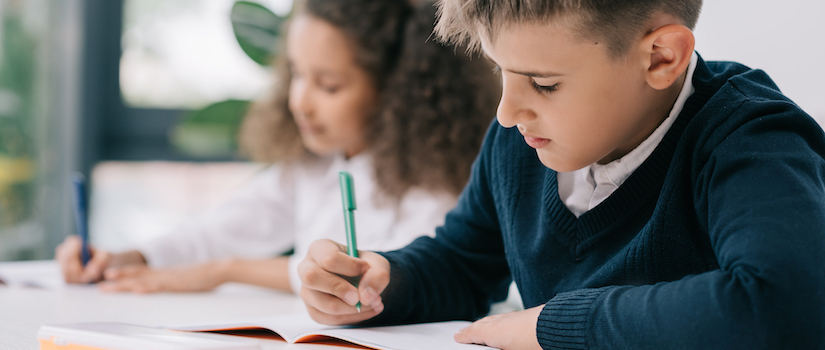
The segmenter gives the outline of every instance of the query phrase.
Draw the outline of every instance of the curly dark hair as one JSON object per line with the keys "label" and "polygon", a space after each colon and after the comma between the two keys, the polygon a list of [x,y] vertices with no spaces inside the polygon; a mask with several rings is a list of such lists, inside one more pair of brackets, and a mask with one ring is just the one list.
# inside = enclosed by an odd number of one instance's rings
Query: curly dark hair
{"label": "curly dark hair", "polygon": [[[430,38],[435,20],[435,7],[432,1],[423,1],[414,6],[405,0],[308,0],[296,3],[296,14],[305,14],[325,21],[340,29],[355,45],[356,63],[371,75],[381,94],[377,114],[369,117],[367,135],[368,152],[373,155],[374,170],[380,191],[398,200],[410,187],[415,186],[434,191],[460,192],[468,179],[471,165],[478,151],[486,128],[494,116],[501,88],[489,62],[478,57],[467,56],[462,48],[443,46]],[[303,147],[297,126],[288,107],[290,73],[285,58],[276,61],[276,87],[270,96],[252,105],[241,127],[240,140],[242,151],[254,160],[263,162],[296,161],[315,156]]]}

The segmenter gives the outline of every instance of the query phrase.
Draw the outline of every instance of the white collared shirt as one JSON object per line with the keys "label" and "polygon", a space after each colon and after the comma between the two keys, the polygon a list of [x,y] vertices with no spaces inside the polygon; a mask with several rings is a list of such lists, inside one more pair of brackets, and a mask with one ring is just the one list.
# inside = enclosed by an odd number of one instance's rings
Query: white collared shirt
{"label": "white collared shirt", "polygon": [[313,241],[324,238],[346,244],[344,219],[338,172],[345,169],[353,175],[356,200],[355,222],[359,249],[385,251],[401,248],[420,235],[434,236],[436,227],[442,225],[446,214],[456,203],[456,196],[445,192],[434,193],[418,188],[409,189],[397,204],[375,195],[377,190],[371,156],[362,153],[347,160],[342,155],[330,156],[287,166],[276,164],[265,170],[214,210],[168,234],[137,246],[152,267],[192,264],[233,257],[252,258],[269,258],[294,248],[294,253],[289,260],[289,274],[291,287],[297,292],[301,287],[296,266],[306,255],[309,246]]}
{"label": "white collared shirt", "polygon": [[604,165],[596,163],[578,170],[570,172],[561,172],[557,174],[559,196],[570,211],[577,217],[594,208],[605,200],[624,183],[627,178],[649,157],[662,140],[683,108],[686,100],[695,90],[692,83],[692,79],[698,60],[698,55],[694,52],[691,57],[685,81],[678,97],[669,115],[657,128],[652,134],[633,150],[621,158]]}

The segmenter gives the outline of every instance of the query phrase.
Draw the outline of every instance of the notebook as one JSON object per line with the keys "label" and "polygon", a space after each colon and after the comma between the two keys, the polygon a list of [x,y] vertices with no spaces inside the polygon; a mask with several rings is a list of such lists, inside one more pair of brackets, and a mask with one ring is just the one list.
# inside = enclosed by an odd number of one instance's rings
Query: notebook
{"label": "notebook", "polygon": [[493,349],[489,347],[478,345],[456,343],[453,337],[458,330],[468,326],[471,322],[463,321],[453,321],[377,327],[347,327],[327,326],[316,323],[305,313],[299,314],[280,315],[262,318],[233,321],[217,324],[191,325],[168,327],[172,329],[183,331],[211,332],[218,331],[224,334],[231,334],[236,331],[251,337],[249,330],[268,330],[274,332],[289,343],[312,342],[330,340],[340,340],[377,350],[414,350],[429,349],[452,350],[470,350]]}
{"label": "notebook", "polygon": [[112,322],[92,322],[88,323],[79,323],[41,326],[37,336],[41,350],[165,350],[260,350],[260,342],[254,339],[210,333],[196,333],[176,331],[167,329]]}
{"label": "notebook", "polygon": [[269,339],[282,339],[289,343],[310,343],[349,347],[360,347],[379,350],[419,350],[423,349],[456,350],[479,350],[492,348],[479,345],[456,343],[453,338],[454,333],[471,323],[464,321],[454,321],[378,327],[345,327],[327,326],[316,323],[306,314],[288,314],[261,318],[245,319],[209,324],[153,327],[111,322],[78,323],[41,326],[38,335],[41,350],[146,350],[258,350],[261,344],[256,338]]}

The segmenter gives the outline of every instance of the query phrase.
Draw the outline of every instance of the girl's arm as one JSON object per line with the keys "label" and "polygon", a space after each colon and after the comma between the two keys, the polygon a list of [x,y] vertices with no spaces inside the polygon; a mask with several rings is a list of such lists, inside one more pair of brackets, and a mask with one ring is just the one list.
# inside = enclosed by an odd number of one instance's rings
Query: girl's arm
{"label": "girl's arm", "polygon": [[229,259],[188,266],[159,269],[153,269],[143,265],[131,265],[110,268],[105,271],[106,282],[100,284],[100,288],[106,291],[128,291],[138,293],[167,292],[186,292],[210,290],[226,282],[235,282],[251,284],[291,292],[287,271],[288,256],[268,259]]}
{"label": "girl's arm", "polygon": [[292,186],[291,175],[284,167],[273,166],[254,177],[251,181],[220,205],[186,224],[167,234],[137,246],[137,250],[143,255],[148,265],[154,268],[159,267],[179,266],[219,261],[236,257],[244,257],[265,259],[286,252],[294,246],[294,186]]}
{"label": "girl's arm", "polygon": [[288,276],[288,256],[283,256],[270,259],[232,259],[224,263],[221,273],[223,275],[226,282],[234,282],[250,284],[292,292]]}

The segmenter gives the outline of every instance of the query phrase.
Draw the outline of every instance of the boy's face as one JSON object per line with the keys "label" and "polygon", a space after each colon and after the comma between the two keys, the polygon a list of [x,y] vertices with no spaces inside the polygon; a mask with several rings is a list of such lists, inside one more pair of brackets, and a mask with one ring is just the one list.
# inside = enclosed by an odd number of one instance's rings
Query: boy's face
{"label": "boy's face", "polygon": [[516,126],[523,135],[527,144],[536,149],[539,159],[545,166],[560,172],[574,171],[596,162],[606,163],[627,154],[647,137],[669,113],[669,109],[653,102],[655,90],[646,83],[644,64],[638,49],[632,48],[626,56],[616,59],[610,57],[604,43],[582,39],[562,24],[521,24],[503,28],[492,42],[485,40],[482,46],[485,54],[501,68],[503,91],[497,114],[498,122],[505,127]]}

